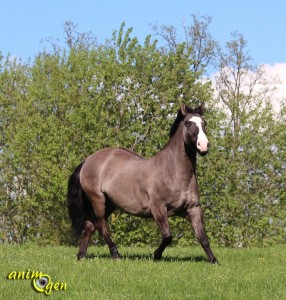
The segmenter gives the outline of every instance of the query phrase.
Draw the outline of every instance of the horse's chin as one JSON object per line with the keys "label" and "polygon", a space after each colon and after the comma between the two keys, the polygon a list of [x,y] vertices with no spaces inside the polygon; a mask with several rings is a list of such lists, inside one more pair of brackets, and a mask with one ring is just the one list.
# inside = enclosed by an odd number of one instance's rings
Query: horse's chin
{"label": "horse's chin", "polygon": [[207,151],[203,151],[197,150],[197,152],[198,152],[200,156],[206,156],[208,152],[208,149]]}

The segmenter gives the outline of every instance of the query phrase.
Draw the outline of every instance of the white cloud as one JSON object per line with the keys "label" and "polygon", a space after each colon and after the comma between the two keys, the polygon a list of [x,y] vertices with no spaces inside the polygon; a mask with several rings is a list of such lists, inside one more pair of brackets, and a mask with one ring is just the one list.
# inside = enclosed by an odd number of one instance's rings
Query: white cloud
{"label": "white cloud", "polygon": [[286,62],[282,63],[275,63],[274,65],[266,64],[263,65],[263,68],[267,75],[271,76],[272,77],[277,77],[276,89],[272,97],[272,103],[274,111],[278,112],[281,105],[282,100],[284,100],[285,102],[286,96]]}
{"label": "white cloud", "polygon": [[[282,101],[286,101],[286,62],[282,63],[276,63],[272,65],[270,64],[265,64],[261,65],[263,71],[265,76],[262,76],[267,80],[268,77],[269,82],[275,83],[270,85],[273,87],[271,89],[271,93],[269,94],[272,104],[274,112],[279,112],[281,107]],[[242,84],[242,89],[248,89],[248,84],[252,81],[251,78],[253,74],[250,70],[245,78]],[[220,74],[217,72],[211,75],[211,79],[216,96],[217,95],[216,84],[216,77]],[[259,91],[263,91],[263,84],[256,84],[254,91],[259,95]],[[225,73],[231,73],[231,70],[227,70],[229,71]],[[230,83],[231,81],[231,75],[230,77]]]}

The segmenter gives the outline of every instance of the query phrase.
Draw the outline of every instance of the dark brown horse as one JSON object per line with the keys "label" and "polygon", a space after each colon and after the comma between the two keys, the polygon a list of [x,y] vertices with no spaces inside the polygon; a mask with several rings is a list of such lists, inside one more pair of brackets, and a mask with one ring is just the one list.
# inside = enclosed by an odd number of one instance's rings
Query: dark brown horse
{"label": "dark brown horse", "polygon": [[116,246],[111,239],[107,227],[107,220],[111,213],[118,209],[128,214],[146,218],[154,218],[162,234],[162,242],[154,254],[154,259],[159,261],[165,248],[171,243],[172,239],[168,221],[168,216],[181,216],[191,223],[195,233],[208,258],[211,263],[216,263],[217,261],[211,250],[203,225],[203,214],[199,202],[199,190],[196,175],[196,158],[197,152],[201,155],[207,154],[209,143],[204,131],[205,123],[202,117],[204,110],[204,104],[192,110],[183,103],[170,130],[170,138],[168,144],[152,158],[148,159],[143,158],[128,150],[121,148],[108,148],[100,150],[90,156],[76,168],[69,181],[68,190],[68,208],[73,228],[80,238],[78,259],[86,256],[88,243],[93,233],[97,229],[108,245],[112,258],[119,258],[120,256]]}

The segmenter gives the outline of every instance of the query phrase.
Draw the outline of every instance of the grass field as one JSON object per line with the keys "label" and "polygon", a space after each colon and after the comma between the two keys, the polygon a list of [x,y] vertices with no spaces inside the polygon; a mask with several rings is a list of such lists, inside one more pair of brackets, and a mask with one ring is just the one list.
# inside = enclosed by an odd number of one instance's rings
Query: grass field
{"label": "grass field", "polygon": [[[43,299],[47,297],[53,299],[172,299],[286,299],[286,245],[266,248],[240,249],[233,249],[215,248],[214,251],[220,263],[219,265],[212,265],[208,263],[201,248],[185,248],[171,247],[167,249],[163,260],[159,262],[152,261],[151,256],[153,249],[147,248],[120,248],[123,259],[114,261],[108,258],[108,250],[104,247],[89,247],[89,258],[78,262],[75,257],[77,249],[70,247],[42,247],[28,244],[22,246],[0,245],[0,299]],[[33,287],[39,279],[31,279],[33,272],[41,272],[50,276],[49,283],[45,288],[40,288],[41,292],[37,292]],[[22,280],[22,276],[30,278]],[[50,295],[44,295],[50,291]]]}

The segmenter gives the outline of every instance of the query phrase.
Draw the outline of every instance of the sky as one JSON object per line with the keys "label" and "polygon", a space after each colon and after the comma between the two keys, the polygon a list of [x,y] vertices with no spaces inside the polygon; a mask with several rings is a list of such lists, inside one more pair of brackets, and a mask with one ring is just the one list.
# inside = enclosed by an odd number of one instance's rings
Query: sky
{"label": "sky", "polygon": [[118,30],[124,20],[127,28],[133,26],[133,35],[139,38],[141,42],[149,34],[154,34],[151,24],[166,25],[172,25],[176,27],[180,37],[184,38],[183,24],[189,25],[191,21],[191,14],[212,16],[210,28],[210,33],[222,46],[231,39],[231,33],[235,31],[241,32],[248,43],[248,49],[255,65],[266,64],[274,75],[276,69],[282,79],[286,94],[286,40],[285,36],[286,24],[286,0],[238,0],[234,1],[224,0],[147,0],[140,1],[132,0],[79,0],[0,0],[0,50],[5,57],[9,52],[12,57],[20,58],[25,62],[29,57],[33,59],[36,54],[49,45],[42,41],[50,37],[64,41],[64,33],[63,26],[64,22],[71,21],[76,24],[79,32],[91,32],[97,37],[99,42],[103,42],[112,36],[113,30]]}
{"label": "sky", "polygon": [[255,64],[265,63],[272,64],[286,62],[286,40],[285,36],[286,22],[285,14],[286,10],[286,0],[280,0],[241,0],[237,1],[223,0],[162,0],[146,0],[142,1],[130,0],[82,0],[78,1],[72,0],[0,0],[0,50],[4,56],[9,52],[14,56],[27,60],[28,56],[33,58],[46,45],[40,42],[49,37],[58,38],[63,41],[64,39],[63,23],[69,20],[78,25],[79,32],[93,32],[100,42],[104,42],[108,38],[110,38],[114,29],[119,29],[121,22],[125,21],[127,27],[133,27],[133,34],[141,40],[149,34],[153,34],[151,24],[174,25],[183,36],[183,24],[190,24],[192,14],[212,16],[213,20],[210,27],[211,35],[223,45],[231,38],[230,33],[236,30],[243,34],[248,43],[248,48]]}

